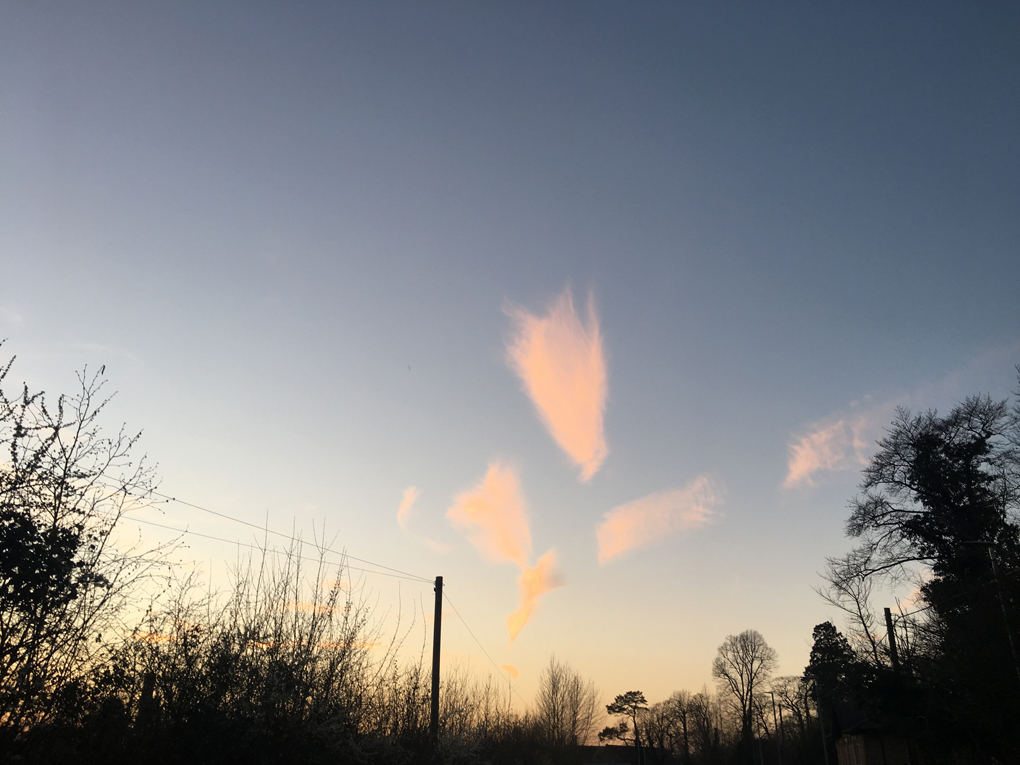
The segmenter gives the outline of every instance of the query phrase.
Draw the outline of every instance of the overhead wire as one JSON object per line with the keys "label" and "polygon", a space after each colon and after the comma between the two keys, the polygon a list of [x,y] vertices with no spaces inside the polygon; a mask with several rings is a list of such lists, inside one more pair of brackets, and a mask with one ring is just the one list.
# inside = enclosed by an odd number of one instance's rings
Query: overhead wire
{"label": "overhead wire", "polygon": [[[319,547],[322,552],[337,555],[375,567],[375,569],[368,569],[346,565],[349,570],[385,576],[428,584],[432,584],[433,580],[349,554],[345,551],[339,552],[327,547]],[[296,537],[209,508],[156,491],[150,491],[153,495],[254,529],[265,533],[272,534],[296,544],[302,543]],[[172,531],[226,543],[264,552],[265,548],[255,545],[156,522],[125,513],[122,517],[128,520]],[[444,597],[466,630],[498,674],[502,677],[505,671],[497,665],[455,605],[444,587]],[[508,686],[513,694],[526,704],[525,700],[513,686],[511,673],[507,672]],[[297,558],[317,562],[318,559],[294,554]]]}
{"label": "overhead wire", "polygon": [[[217,511],[153,490],[152,494],[173,502],[237,523],[292,541],[297,541],[293,535],[281,532]],[[406,578],[418,580],[424,583],[432,583],[431,579],[423,577],[373,561],[348,554],[339,552],[327,547],[323,550],[335,554],[343,554],[348,558],[381,569],[385,569],[401,575]]]}
{"label": "overhead wire", "polygon": [[[444,591],[443,595],[465,628],[483,653],[501,677],[504,673],[502,668],[497,665],[465,620],[450,598],[444,587]],[[527,703],[512,685],[512,677],[509,672],[505,672],[509,681],[508,686],[513,694],[515,694],[523,703]]]}
{"label": "overhead wire", "polygon": [[[212,540],[260,551],[293,556],[298,559],[319,562],[319,559],[294,553],[284,550],[271,550],[252,544],[182,528],[172,526],[145,519],[138,518],[128,514],[123,514],[121,518],[128,521],[152,526],[180,533]],[[344,563],[335,565],[341,565],[350,570],[408,580],[423,583],[431,583],[419,577],[351,566]],[[349,557],[344,553],[331,550],[323,550],[342,557]],[[295,538],[290,537],[296,544],[301,542]]]}

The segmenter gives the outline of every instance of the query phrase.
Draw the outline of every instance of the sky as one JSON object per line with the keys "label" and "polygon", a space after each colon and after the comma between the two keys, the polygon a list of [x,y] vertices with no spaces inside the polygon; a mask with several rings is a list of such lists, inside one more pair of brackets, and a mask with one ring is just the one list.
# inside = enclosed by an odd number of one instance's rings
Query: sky
{"label": "sky", "polygon": [[[458,616],[444,615],[444,662],[482,674],[507,664],[526,702],[551,654],[595,681],[606,698],[638,688],[652,701],[711,683],[710,664],[725,636],[756,628],[778,652],[780,675],[803,671],[815,623],[838,618],[815,593],[825,558],[849,549],[842,530],[861,470],[897,406],[945,409],[972,392],[1008,397],[1020,362],[1020,8],[1014,4],[480,3],[64,3],[3,1],[0,5],[0,328],[14,380],[54,394],[74,389],[75,370],[104,368],[113,398],[105,422],[143,431],[142,447],[160,475],[160,492],[206,509],[310,539],[319,532],[353,556],[429,579],[441,574]],[[426,645],[432,584],[359,572],[366,601],[388,630],[399,615],[409,645]],[[248,544],[258,535],[251,528],[180,503],[168,503],[148,519]],[[188,535],[180,554],[222,582],[238,547]],[[139,524],[134,533],[159,540],[160,529]],[[905,594],[878,593],[878,608]]]}

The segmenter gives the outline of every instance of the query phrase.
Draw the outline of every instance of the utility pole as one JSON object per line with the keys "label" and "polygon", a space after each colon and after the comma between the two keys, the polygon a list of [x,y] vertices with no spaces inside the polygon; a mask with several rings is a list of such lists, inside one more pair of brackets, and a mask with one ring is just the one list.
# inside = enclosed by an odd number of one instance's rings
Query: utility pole
{"label": "utility pole", "polygon": [[806,674],[812,681],[815,691],[816,709],[821,731],[823,750],[825,765],[830,765],[829,755],[823,716],[822,701],[818,688],[817,678]]}
{"label": "utility pole", "polygon": [[[773,691],[769,690],[772,703],[772,708],[774,720],[774,731],[776,735],[777,757],[778,765],[782,765],[782,752],[781,737],[782,733],[780,724],[777,718],[776,705]],[[781,705],[780,707],[780,714],[781,712]]]}
{"label": "utility pole", "polygon": [[892,620],[891,612],[890,608],[886,607],[884,613],[887,630],[891,661],[893,670],[895,674],[899,674],[899,660],[895,633]]}
{"label": "utility pole", "polygon": [[439,698],[440,676],[440,662],[443,576],[437,576],[435,580],[435,588],[434,626],[431,689],[430,730],[430,738],[434,747],[438,747],[439,733]]}

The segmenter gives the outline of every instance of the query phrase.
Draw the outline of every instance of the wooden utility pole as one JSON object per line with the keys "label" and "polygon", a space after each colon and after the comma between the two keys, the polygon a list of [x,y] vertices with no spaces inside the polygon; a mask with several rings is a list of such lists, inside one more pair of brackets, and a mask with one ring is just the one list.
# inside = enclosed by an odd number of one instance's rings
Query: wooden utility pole
{"label": "wooden utility pole", "polygon": [[891,663],[894,673],[899,673],[899,660],[895,633],[893,625],[892,617],[890,608],[886,607],[884,613],[888,636]]}
{"label": "wooden utility pole", "polygon": [[443,576],[437,576],[435,580],[435,587],[434,628],[431,685],[430,736],[433,745],[437,745],[439,736],[439,702],[440,662]]}

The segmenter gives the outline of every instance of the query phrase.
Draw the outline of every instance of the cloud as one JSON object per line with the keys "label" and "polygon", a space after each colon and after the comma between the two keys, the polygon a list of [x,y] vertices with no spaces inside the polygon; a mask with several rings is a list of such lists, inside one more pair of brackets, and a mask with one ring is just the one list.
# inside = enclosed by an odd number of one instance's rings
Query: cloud
{"label": "cloud", "polygon": [[407,515],[420,495],[420,493],[415,486],[411,486],[404,490],[402,499],[397,512],[397,520],[402,530],[407,531],[406,522]]}
{"label": "cloud", "polygon": [[424,536],[415,534],[408,528],[408,519],[417,500],[421,495],[420,491],[413,485],[404,490],[401,502],[398,508],[397,515],[398,524],[404,533],[422,543],[434,551],[440,553],[446,553],[450,549],[448,545]]}
{"label": "cloud", "polygon": [[959,368],[951,371],[940,379],[922,384],[915,389],[878,401],[868,396],[834,412],[807,427],[805,434],[792,436],[788,448],[787,472],[783,484],[786,489],[804,485],[812,486],[819,474],[835,472],[858,471],[868,462],[887,426],[892,420],[898,407],[917,409],[954,406],[961,398],[977,389],[984,391],[999,385],[1004,394],[1012,380],[1011,371],[1020,343],[1014,343],[986,349]]}
{"label": "cloud", "polygon": [[569,286],[553,303],[545,316],[536,316],[519,307],[510,307],[507,312],[515,324],[514,334],[507,348],[508,361],[521,380],[541,419],[556,442],[581,469],[580,480],[587,481],[598,471],[608,452],[603,430],[603,416],[607,395],[607,377],[601,337],[593,297],[589,295],[586,325],[582,324],[575,311]]}
{"label": "cloud", "polygon": [[445,543],[434,540],[430,538],[424,537],[422,539],[423,543],[435,552],[442,554],[450,551],[450,546]]}
{"label": "cloud", "polygon": [[912,582],[914,586],[902,600],[897,599],[897,605],[900,611],[911,611],[923,607],[925,602],[923,595],[922,588],[934,579],[934,574],[930,568],[923,567],[913,571]]}
{"label": "cloud", "polygon": [[877,413],[890,407],[879,407],[854,417],[843,417],[833,422],[831,418],[811,426],[807,433],[790,444],[786,478],[783,485],[786,489],[805,484],[810,486],[814,485],[813,475],[822,471],[835,471],[859,468],[867,462],[866,456],[868,445],[873,439],[867,436],[876,430]]}
{"label": "cloud", "polygon": [[520,672],[513,665],[509,664],[501,664],[500,668],[504,671],[510,676],[511,680],[516,680],[520,676]]}
{"label": "cloud", "polygon": [[606,513],[602,522],[597,529],[599,548],[599,563],[605,563],[633,549],[645,546],[666,535],[688,529],[697,528],[710,523],[713,517],[712,506],[722,501],[710,479],[701,475],[685,487],[656,493],[619,506]]}
{"label": "cloud", "polygon": [[519,578],[520,602],[518,609],[509,615],[506,620],[511,645],[513,643],[537,606],[541,596],[550,591],[562,586],[562,580],[555,568],[555,550],[550,550],[541,557],[533,568],[527,568],[523,570]]}
{"label": "cloud", "polygon": [[555,567],[555,550],[548,550],[532,568],[528,563],[531,552],[531,540],[526,506],[521,492],[519,479],[515,470],[496,461],[492,461],[482,481],[473,489],[458,496],[446,514],[451,523],[465,534],[484,557],[494,562],[513,562],[522,570],[519,577],[520,603],[518,609],[508,616],[506,622],[512,644],[534,611],[541,595],[562,585]]}
{"label": "cloud", "polygon": [[446,515],[453,525],[466,534],[482,555],[495,562],[509,561],[518,564],[522,569],[526,568],[531,548],[531,540],[526,508],[521,492],[518,475],[512,467],[502,465],[498,460],[489,464],[486,476],[475,488],[458,496]]}

